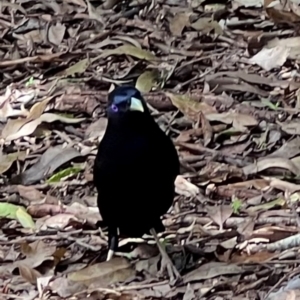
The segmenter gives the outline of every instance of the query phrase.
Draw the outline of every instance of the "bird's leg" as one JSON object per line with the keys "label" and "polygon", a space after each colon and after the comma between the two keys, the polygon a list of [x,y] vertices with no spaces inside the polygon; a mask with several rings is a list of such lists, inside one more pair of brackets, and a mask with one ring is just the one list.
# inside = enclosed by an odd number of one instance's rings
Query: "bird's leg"
{"label": "bird's leg", "polygon": [[109,250],[108,252],[106,261],[108,261],[112,258],[118,247],[118,234],[117,227],[113,226],[108,226],[108,242]]}
{"label": "bird's leg", "polygon": [[161,254],[162,258],[161,265],[161,270],[159,271],[163,272],[166,268],[167,269],[169,277],[171,281],[177,280],[181,278],[181,276],[176,268],[173,264],[166,251],[164,247],[161,243],[154,228],[150,229],[150,232],[153,236],[155,240]]}

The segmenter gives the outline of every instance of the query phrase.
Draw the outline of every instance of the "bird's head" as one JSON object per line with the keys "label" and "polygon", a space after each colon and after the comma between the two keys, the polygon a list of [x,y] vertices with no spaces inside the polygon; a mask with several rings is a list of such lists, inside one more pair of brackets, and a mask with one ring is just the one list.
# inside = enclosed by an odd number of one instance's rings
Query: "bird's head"
{"label": "bird's head", "polygon": [[107,113],[108,111],[108,116],[112,118],[116,118],[124,116],[131,116],[139,114],[142,115],[149,113],[147,106],[141,94],[135,87],[131,86],[121,86],[114,89],[108,96],[108,106]]}

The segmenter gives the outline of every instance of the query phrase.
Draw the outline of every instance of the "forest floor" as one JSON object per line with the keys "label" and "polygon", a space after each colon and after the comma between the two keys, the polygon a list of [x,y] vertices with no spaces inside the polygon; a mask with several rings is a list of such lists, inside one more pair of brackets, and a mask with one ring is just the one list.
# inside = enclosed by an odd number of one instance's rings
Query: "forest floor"
{"label": "forest floor", "polygon": [[[0,299],[188,299],[300,299],[300,221],[298,204],[300,200],[300,121],[297,117],[300,111],[300,84],[297,59],[300,54],[299,8],[296,3],[288,0],[284,3],[258,0],[208,1],[193,0],[113,1],[55,0],[51,1],[15,0],[0,4],[0,250]],[[141,90],[157,122],[172,138],[180,155],[182,173],[176,184],[177,195],[173,206],[163,218],[166,231],[160,234],[167,242],[167,251],[182,275],[182,281],[174,284],[157,275],[161,260],[152,236],[146,235],[139,239],[126,238],[120,241],[124,256],[105,262],[108,241],[105,229],[99,230],[96,225],[101,219],[96,204],[96,193],[93,183],[92,167],[98,145],[106,128],[105,106],[108,90],[125,83],[134,85]]]}

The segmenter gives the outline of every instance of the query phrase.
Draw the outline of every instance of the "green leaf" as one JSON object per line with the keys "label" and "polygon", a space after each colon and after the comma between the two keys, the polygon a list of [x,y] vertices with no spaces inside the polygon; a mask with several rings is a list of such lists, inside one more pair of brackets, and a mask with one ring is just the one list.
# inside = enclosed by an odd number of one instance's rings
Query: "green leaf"
{"label": "green leaf", "polygon": [[32,218],[26,211],[23,207],[18,207],[17,211],[16,212],[16,217],[19,222],[24,228],[28,228],[35,229],[35,224]]}
{"label": "green leaf", "polygon": [[83,168],[84,167],[70,167],[65,169],[61,171],[60,171],[52,176],[47,180],[47,183],[59,182],[65,179],[70,176],[78,174]]}
{"label": "green leaf", "polygon": [[32,218],[26,211],[23,207],[8,203],[0,203],[0,218],[5,218],[14,219],[18,221],[24,228],[28,228],[35,229],[35,224]]}
{"label": "green leaf", "polygon": [[141,59],[149,61],[153,61],[157,60],[156,56],[151,53],[151,52],[141,49],[138,48],[132,45],[123,45],[119,47],[114,49],[110,49],[104,50],[102,54],[100,55],[103,57],[105,57],[113,55],[128,55]]}
{"label": "green leaf", "polygon": [[146,71],[139,76],[136,83],[135,87],[141,92],[143,93],[147,93],[151,91],[152,87],[155,87],[157,82],[159,78],[159,72],[156,70],[152,70],[150,71]]}
{"label": "green leaf", "polygon": [[19,207],[13,204],[7,203],[0,203],[0,218],[5,218],[16,219],[16,212]]}
{"label": "green leaf", "polygon": [[234,215],[235,214],[238,214],[242,206],[242,201],[237,198],[235,198],[232,203],[231,206],[233,210]]}

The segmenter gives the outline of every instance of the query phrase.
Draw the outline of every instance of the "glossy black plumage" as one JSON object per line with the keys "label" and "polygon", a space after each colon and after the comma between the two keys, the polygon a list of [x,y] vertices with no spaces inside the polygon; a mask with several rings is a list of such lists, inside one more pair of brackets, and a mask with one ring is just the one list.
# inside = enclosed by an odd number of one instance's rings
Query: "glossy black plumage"
{"label": "glossy black plumage", "polygon": [[[160,217],[169,209],[172,204],[175,192],[174,180],[179,173],[179,161],[177,152],[171,140],[159,127],[150,114],[146,104],[138,90],[130,86],[123,86],[117,88],[110,93],[108,99],[108,126],[99,147],[94,166],[94,183],[98,191],[98,206],[104,222],[108,227],[110,249],[115,251],[117,247],[117,227],[121,235],[131,237],[138,237],[146,233],[152,228],[159,232],[164,230]],[[130,111],[130,106],[135,99],[140,99],[144,111]]]}

